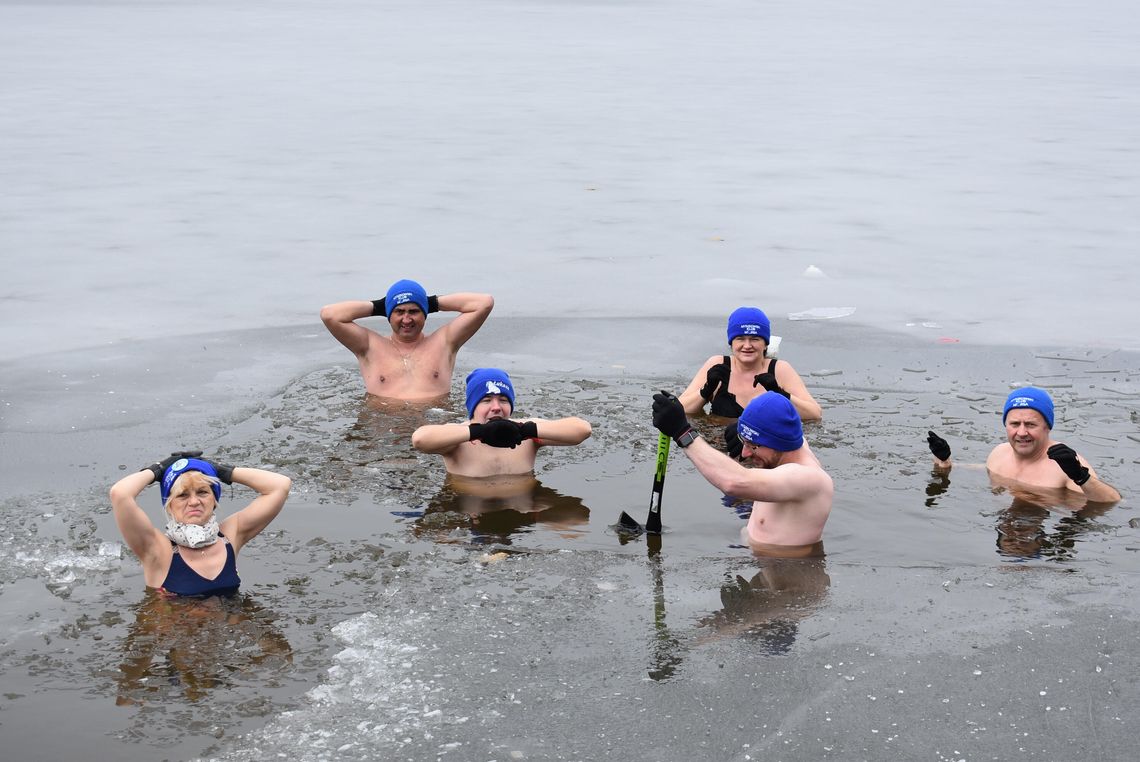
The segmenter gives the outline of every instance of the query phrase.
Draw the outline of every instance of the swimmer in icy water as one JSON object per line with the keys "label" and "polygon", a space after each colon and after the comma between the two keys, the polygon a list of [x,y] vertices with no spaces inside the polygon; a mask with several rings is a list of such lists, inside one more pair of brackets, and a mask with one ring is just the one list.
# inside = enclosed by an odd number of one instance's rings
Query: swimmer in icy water
{"label": "swimmer in icy water", "polygon": [[[178,596],[230,595],[236,592],[240,584],[236,564],[237,555],[245,544],[260,533],[280,513],[289,494],[291,480],[286,476],[262,469],[226,466],[199,458],[200,451],[175,453],[119,480],[109,491],[116,522],[125,541],[142,565],[146,585],[163,593]],[[247,505],[219,522],[216,512],[222,493],[221,483],[245,485],[259,494]],[[168,519],[163,530],[157,529],[137,502],[137,497],[146,487],[155,482],[160,483],[160,497]]]}

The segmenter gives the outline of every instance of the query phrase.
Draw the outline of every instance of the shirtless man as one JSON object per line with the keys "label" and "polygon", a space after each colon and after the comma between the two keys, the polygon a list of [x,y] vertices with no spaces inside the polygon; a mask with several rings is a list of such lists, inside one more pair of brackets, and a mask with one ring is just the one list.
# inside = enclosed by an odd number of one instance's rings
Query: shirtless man
{"label": "shirtless man", "polygon": [[[384,299],[372,301],[347,301],[322,307],[320,316],[330,333],[356,356],[367,392],[378,397],[411,401],[431,401],[445,396],[449,393],[457,352],[485,322],[495,304],[492,296],[486,294],[460,293],[429,297],[422,285],[410,280],[401,280],[392,285]],[[458,317],[428,335],[424,333],[427,314],[436,311],[460,313]],[[383,336],[356,323],[360,318],[385,315],[391,327],[391,336]]]}
{"label": "shirtless man", "polygon": [[[1026,486],[1068,490],[1081,493],[1088,502],[1111,503],[1121,500],[1120,492],[1100,480],[1087,462],[1070,447],[1050,438],[1054,420],[1053,399],[1042,389],[1030,386],[1016,389],[1009,394],[1003,410],[1003,420],[1008,441],[996,446],[987,458],[986,467],[992,481]],[[928,442],[937,470],[945,472],[952,468],[950,444],[931,430],[928,434]]]}
{"label": "shirtless man", "polygon": [[581,418],[571,417],[554,420],[534,419],[515,420],[510,418],[515,406],[515,393],[509,377],[505,371],[495,368],[477,368],[466,378],[466,406],[470,419],[464,423],[423,425],[413,433],[412,444],[419,451],[443,455],[447,472],[458,476],[479,477],[531,474],[533,470],[538,448],[547,445],[578,445],[592,434],[591,424]]}
{"label": "shirtless man", "polygon": [[832,481],[804,440],[800,417],[791,401],[779,394],[762,394],[748,403],[736,424],[742,444],[741,458],[756,467],[747,468],[705,442],[690,426],[681,402],[670,393],[654,394],[653,423],[657,429],[674,439],[706,479],[716,488],[729,495],[754,501],[748,524],[742,531],[742,537],[754,550],[783,555],[807,554],[821,541],[823,528],[830,513],[834,489]]}

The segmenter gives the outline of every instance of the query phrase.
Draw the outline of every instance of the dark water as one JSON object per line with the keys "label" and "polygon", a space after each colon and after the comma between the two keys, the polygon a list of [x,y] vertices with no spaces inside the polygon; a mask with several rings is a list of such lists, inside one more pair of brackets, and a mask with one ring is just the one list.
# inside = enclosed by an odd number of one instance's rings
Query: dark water
{"label": "dark water", "polygon": [[[1134,493],[1140,362],[1128,353],[929,344],[833,322],[792,324],[780,354],[799,369],[827,412],[806,434],[838,486],[822,559],[758,560],[738,544],[742,517],[675,452],[666,479],[661,543],[622,539],[611,527],[623,509],[643,520],[649,501],[655,444],[648,413],[653,389],[683,387],[690,371],[674,355],[703,358],[720,332],[718,320],[503,320],[490,322],[461,355],[487,357],[514,370],[520,413],[547,417],[576,414],[594,422],[594,436],[580,447],[542,450],[534,485],[508,501],[457,494],[437,459],[410,450],[409,433],[421,420],[454,420],[458,409],[385,409],[367,403],[356,375],[324,337],[265,331],[202,336],[203,361],[181,377],[163,356],[161,342],[20,366],[5,374],[5,511],[3,675],[0,734],[21,757],[230,758],[358,759],[815,758],[1012,755],[1051,757],[1059,746],[1078,758],[1119,758],[1127,747],[1126,711],[1134,700],[1131,587],[1140,568],[1130,500],[1106,511],[1028,509],[972,468],[1001,437],[997,409],[1011,383],[1036,382],[1052,389],[1058,401],[1057,435],[1087,456],[1126,496]],[[232,601],[158,603],[145,594],[138,567],[117,537],[104,491],[123,471],[174,445],[199,445],[225,461],[262,464],[294,477],[286,512],[241,555],[242,596]],[[945,481],[931,474],[924,433],[933,426],[951,441],[960,464]],[[35,427],[43,408],[78,417],[75,431]],[[77,724],[70,735],[26,731],[62,711]],[[69,363],[116,368],[68,387]],[[137,368],[154,360],[153,372],[181,379],[170,386],[138,381]],[[255,367],[294,366],[279,385]],[[697,422],[712,437],[713,420]]]}
{"label": "dark water", "polygon": [[[0,0],[0,566],[0,743],[12,759],[782,759],[1132,759],[1137,683],[1135,584],[1140,556],[1133,504],[1140,437],[1135,260],[1137,13],[1132,3],[1010,3],[652,2],[26,2]],[[806,433],[838,486],[821,560],[757,560],[737,544],[742,518],[675,452],[668,470],[660,547],[611,531],[622,510],[641,519],[648,508],[655,438],[647,412],[655,388],[681,389],[702,359],[723,351],[723,315],[744,302],[762,305],[826,416]],[[458,495],[437,459],[412,452],[407,437],[419,422],[451,420],[459,408],[379,410],[365,403],[353,364],[316,320],[322,303],[376,296],[407,275],[434,291],[490,291],[498,300],[492,320],[461,353],[457,378],[478,364],[507,367],[519,387],[520,414],[587,417],[595,433],[583,446],[541,452],[534,484],[508,501]],[[160,603],[151,599],[111,520],[105,490],[125,472],[184,446],[290,474],[295,486],[284,514],[241,554],[242,596],[230,601]],[[1001,436],[997,408],[1011,386],[1044,385],[1058,399],[1058,432],[1126,496],[1110,510],[1041,509],[991,487],[979,464]],[[959,465],[947,480],[931,475],[924,435],[931,427],[951,441]]]}

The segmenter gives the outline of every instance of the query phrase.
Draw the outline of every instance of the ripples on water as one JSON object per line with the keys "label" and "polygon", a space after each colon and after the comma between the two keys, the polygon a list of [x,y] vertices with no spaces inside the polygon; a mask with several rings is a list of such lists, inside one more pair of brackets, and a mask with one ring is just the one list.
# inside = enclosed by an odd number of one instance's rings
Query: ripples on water
{"label": "ripples on water", "polygon": [[[334,367],[302,374],[247,415],[215,420],[218,459],[280,469],[296,481],[286,513],[242,552],[243,593],[233,601],[167,602],[145,593],[134,560],[114,537],[103,487],[71,494],[52,493],[5,500],[4,595],[21,614],[4,632],[5,674],[14,678],[11,703],[61,684],[86,686],[74,711],[110,713],[104,735],[143,759],[156,747],[183,756],[203,751],[237,760],[300,752],[300,758],[412,757],[453,752],[549,754],[555,743],[575,744],[531,717],[585,712],[583,692],[606,691],[609,674],[637,700],[650,684],[702,679],[710,660],[798,654],[834,628],[832,581],[870,567],[944,566],[981,572],[1002,564],[1134,568],[1122,511],[1038,509],[989,486],[983,472],[959,466],[945,479],[929,473],[925,429],[936,427],[950,440],[960,462],[983,459],[998,435],[992,402],[1004,396],[1004,383],[975,377],[962,389],[944,380],[972,367],[965,352],[930,357],[864,381],[838,348],[802,348],[796,363],[827,412],[823,422],[807,425],[809,440],[837,482],[836,508],[826,533],[827,559],[776,562],[753,559],[735,544],[741,517],[675,453],[665,484],[665,534],[659,550],[639,540],[623,546],[610,530],[627,494],[647,506],[654,439],[647,425],[650,393],[683,379],[624,376],[602,381],[520,374],[520,414],[549,417],[575,413],[595,422],[595,435],[581,448],[544,448],[523,504],[473,496],[449,483],[438,458],[412,451],[408,439],[417,422],[458,420],[458,382],[449,401],[433,408],[392,409],[361,397],[355,368]],[[1131,358],[1067,364],[1064,386],[1055,379],[1060,426],[1081,428],[1074,439],[1110,481],[1125,477],[1113,448],[1127,441],[1137,371]],[[1031,358],[1026,378],[1049,378],[1059,360]],[[22,605],[39,587],[54,601],[36,613]],[[718,442],[721,421],[696,419],[708,438]],[[222,506],[244,497],[228,488]]]}

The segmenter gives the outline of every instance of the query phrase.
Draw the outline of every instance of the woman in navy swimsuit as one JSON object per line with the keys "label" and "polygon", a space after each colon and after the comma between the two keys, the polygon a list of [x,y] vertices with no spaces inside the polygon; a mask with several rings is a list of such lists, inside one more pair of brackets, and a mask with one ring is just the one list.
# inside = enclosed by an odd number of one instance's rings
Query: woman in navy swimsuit
{"label": "woman in navy swimsuit", "polygon": [[[141,562],[146,585],[168,594],[183,596],[226,595],[236,592],[240,583],[236,568],[236,556],[244,544],[261,532],[280,512],[288,496],[291,481],[288,477],[261,469],[225,466],[197,458],[200,452],[180,452],[121,479],[109,491],[116,522],[125,541]],[[219,522],[215,514],[223,482],[242,484],[260,493],[249,505]],[[157,529],[137,502],[137,497],[150,483],[160,482],[161,499],[168,519],[164,530]]]}
{"label": "woman in navy swimsuit", "polygon": [[815,401],[797,372],[790,364],[766,356],[771,334],[770,323],[764,312],[755,307],[739,307],[728,317],[727,338],[733,354],[712,356],[708,359],[679,398],[687,414],[692,415],[710,405],[710,413],[725,418],[738,418],[747,404],[754,398],[766,392],[775,392],[788,397],[804,422],[822,419],[822,407]]}

